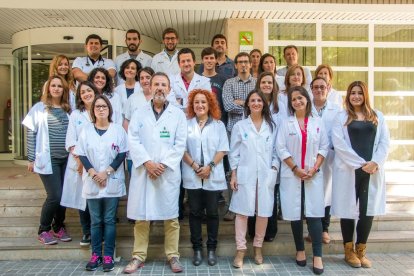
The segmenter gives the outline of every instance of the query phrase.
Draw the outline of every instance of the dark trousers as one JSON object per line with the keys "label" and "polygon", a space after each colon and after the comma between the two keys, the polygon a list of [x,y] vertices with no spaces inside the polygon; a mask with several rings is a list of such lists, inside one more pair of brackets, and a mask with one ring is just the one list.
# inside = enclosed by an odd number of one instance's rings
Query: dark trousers
{"label": "dark trousers", "polygon": [[325,209],[325,216],[321,219],[322,223],[322,226],[323,232],[328,232],[329,228],[331,215],[330,214],[330,210],[331,206],[326,206]]}
{"label": "dark trousers", "polygon": [[59,231],[61,227],[64,227],[64,224],[66,208],[60,205],[61,198],[62,194],[64,175],[66,169],[67,161],[67,157],[62,159],[51,159],[53,173],[49,175],[39,174],[45,188],[47,196],[45,201],[42,207],[40,220],[40,224],[39,228],[38,233],[39,234],[45,231],[49,231],[53,228],[55,232]]}
{"label": "dark trousers", "polygon": [[79,210],[79,216],[83,235],[90,235],[91,233],[91,220],[87,203],[85,211],[81,210]]}
{"label": "dark trousers", "polygon": [[[265,235],[265,240],[271,239],[275,238],[278,231],[278,221],[277,221],[279,206],[278,202],[279,194],[279,190],[280,184],[276,184],[274,191],[274,204],[272,214],[272,216],[268,218],[268,222]],[[248,218],[248,233],[251,238],[254,238],[255,234],[256,216],[253,216]]]}
{"label": "dark trousers", "polygon": [[[306,218],[308,231],[310,235],[312,240],[312,244],[313,256],[322,257],[322,225],[321,218]],[[305,247],[304,248],[303,227],[303,219],[295,221],[291,221],[291,227],[294,238],[296,249],[296,251],[304,251]],[[301,199],[301,216],[304,217],[304,206],[305,196],[304,187],[304,183],[302,180]]]}
{"label": "dark trousers", "polygon": [[204,214],[204,210],[206,210],[207,226],[207,250],[216,250],[219,224],[218,205],[218,198],[220,191],[209,191],[201,189],[187,189],[190,211],[189,220],[191,236],[191,241],[193,245],[194,250],[202,250],[202,221]]}
{"label": "dark trousers", "polygon": [[[365,172],[360,169],[355,170],[355,179],[356,199],[357,203],[359,200],[359,219],[357,223],[356,232],[357,239],[356,240],[357,244],[361,243],[363,244],[367,243],[367,242],[371,229],[374,216],[366,216],[368,201],[368,192],[369,186],[370,174]],[[353,241],[353,238],[355,226],[355,219],[341,219],[340,221],[342,234],[344,243],[351,242]]]}

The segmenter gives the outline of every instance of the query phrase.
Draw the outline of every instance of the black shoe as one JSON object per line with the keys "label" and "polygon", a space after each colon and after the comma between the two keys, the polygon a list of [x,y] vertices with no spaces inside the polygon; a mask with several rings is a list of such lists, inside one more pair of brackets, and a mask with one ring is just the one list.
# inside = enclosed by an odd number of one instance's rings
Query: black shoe
{"label": "black shoe", "polygon": [[193,263],[194,266],[198,266],[201,265],[202,261],[202,251],[200,250],[194,250],[194,254],[192,263]]}
{"label": "black shoe", "polygon": [[80,246],[89,246],[91,243],[91,238],[90,234],[86,234],[85,236],[84,234],[80,242]]}
{"label": "black shoe", "polygon": [[273,242],[274,238],[275,237],[264,237],[264,241],[267,242]]}
{"label": "black shoe", "polygon": [[324,268],[316,268],[314,265],[314,260],[313,263],[313,273],[316,275],[320,275],[324,272]]}
{"label": "black shoe", "polygon": [[212,266],[216,265],[217,261],[217,257],[215,253],[215,250],[208,250],[208,263],[211,267]]}
{"label": "black shoe", "polygon": [[297,260],[297,253],[296,256],[296,263],[298,266],[305,267],[307,264],[306,258],[303,260]]}

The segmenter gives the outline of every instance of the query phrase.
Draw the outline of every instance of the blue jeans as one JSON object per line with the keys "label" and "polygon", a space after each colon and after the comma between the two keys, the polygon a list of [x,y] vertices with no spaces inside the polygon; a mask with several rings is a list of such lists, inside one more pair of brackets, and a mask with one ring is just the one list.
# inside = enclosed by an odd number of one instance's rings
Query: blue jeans
{"label": "blue jeans", "polygon": [[103,236],[105,241],[104,252],[103,256],[109,256],[113,257],[115,245],[116,231],[116,217],[119,197],[113,197],[111,198],[87,199],[87,202],[90,214],[91,220],[91,234],[92,252],[102,257],[102,244]]}

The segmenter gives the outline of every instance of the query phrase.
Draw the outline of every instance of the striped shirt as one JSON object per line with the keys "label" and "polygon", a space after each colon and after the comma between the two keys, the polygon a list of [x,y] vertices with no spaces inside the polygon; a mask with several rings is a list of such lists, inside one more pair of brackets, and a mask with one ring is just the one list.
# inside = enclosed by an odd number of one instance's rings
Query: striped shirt
{"label": "striped shirt", "polygon": [[[49,143],[51,158],[54,159],[60,159],[65,158],[69,155],[65,147],[66,134],[68,126],[69,120],[65,111],[61,108],[51,108],[47,116],[49,137]],[[30,130],[28,130],[27,136],[28,158],[29,161],[35,161],[36,137],[37,133]]]}

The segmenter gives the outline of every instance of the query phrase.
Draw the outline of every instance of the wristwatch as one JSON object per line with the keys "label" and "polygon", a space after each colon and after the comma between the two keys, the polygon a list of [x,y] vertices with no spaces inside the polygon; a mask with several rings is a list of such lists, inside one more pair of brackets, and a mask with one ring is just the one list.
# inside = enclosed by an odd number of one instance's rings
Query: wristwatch
{"label": "wristwatch", "polygon": [[111,170],[107,169],[106,172],[108,177],[109,176],[111,175]]}
{"label": "wristwatch", "polygon": [[214,161],[212,161],[208,164],[210,167],[212,171],[216,165]]}

